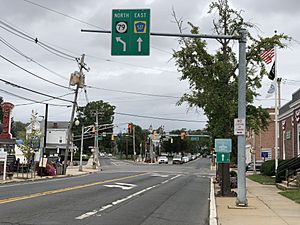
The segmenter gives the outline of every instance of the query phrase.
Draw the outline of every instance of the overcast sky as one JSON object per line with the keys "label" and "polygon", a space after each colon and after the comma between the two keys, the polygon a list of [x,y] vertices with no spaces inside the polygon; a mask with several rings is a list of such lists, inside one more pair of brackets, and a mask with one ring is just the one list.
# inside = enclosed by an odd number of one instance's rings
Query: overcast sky
{"label": "overcast sky", "polygon": [[[202,33],[212,34],[212,15],[207,14],[210,0],[88,0],[84,1],[74,0],[59,1],[55,0],[31,0],[49,9],[43,8],[23,0],[0,0],[0,20],[56,49],[75,57],[86,54],[85,62],[91,71],[85,72],[86,84],[97,88],[87,88],[86,96],[81,89],[78,100],[78,105],[83,106],[89,101],[103,100],[116,106],[116,113],[123,113],[195,121],[200,122],[185,122],[148,119],[117,114],[114,119],[120,130],[126,127],[126,123],[132,122],[147,129],[151,123],[155,129],[163,124],[167,131],[174,129],[203,129],[206,119],[201,109],[189,109],[186,105],[176,106],[177,99],[189,90],[189,84],[185,81],[179,81],[180,75],[171,56],[172,50],[179,48],[177,38],[159,37],[151,37],[151,43],[150,56],[111,56],[111,38],[110,34],[88,33],[81,33],[80,29],[98,29],[111,30],[112,9],[134,9],[149,8],[151,12],[151,31],[177,33],[177,26],[173,22],[172,7],[178,16],[199,26]],[[297,75],[300,68],[298,61],[300,57],[300,29],[300,2],[295,0],[283,1],[275,0],[246,0],[242,1],[234,0],[229,2],[235,9],[242,10],[245,18],[258,26],[259,30],[253,30],[254,33],[263,36],[272,36],[275,29],[280,33],[285,33],[293,37],[294,41],[290,43],[288,49],[278,50],[278,76],[283,77],[282,90],[283,104],[289,101],[293,92],[297,90],[300,84],[300,79]],[[46,50],[33,42],[20,37],[8,31],[6,27],[0,24],[0,41],[1,56],[5,57],[20,66],[43,78],[64,86],[68,86],[68,81],[71,73],[78,69],[77,62],[56,55]],[[55,96],[60,96],[70,93],[68,89],[51,84],[25,72],[0,57],[0,78],[33,90]],[[32,102],[12,95],[13,94],[38,101],[46,100],[48,97],[38,95],[0,82],[0,96],[16,105],[12,113],[14,120],[28,122],[30,118],[32,109],[37,110],[39,115],[44,115],[44,104],[38,104],[24,105]],[[57,100],[53,100],[48,103],[63,105],[59,106],[49,105],[49,120],[69,120],[71,113],[70,103]],[[266,99],[265,94],[271,82],[264,78],[260,96],[255,104],[267,107],[274,106],[274,99]],[[171,97],[158,97],[115,92],[106,89],[122,91],[145,93],[159,95],[166,95]],[[207,45],[212,52],[217,46],[216,41],[210,40]],[[64,99],[73,100],[74,95],[66,95]],[[19,50],[23,56],[15,52],[11,48]],[[4,42],[12,48],[7,47]]]}

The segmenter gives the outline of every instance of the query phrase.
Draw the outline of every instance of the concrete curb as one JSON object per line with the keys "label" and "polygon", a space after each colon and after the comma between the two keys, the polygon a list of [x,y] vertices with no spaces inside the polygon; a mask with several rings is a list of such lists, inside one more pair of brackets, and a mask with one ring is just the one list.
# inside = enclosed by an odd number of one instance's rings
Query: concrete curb
{"label": "concrete curb", "polygon": [[44,180],[57,179],[69,177],[73,177],[85,175],[95,173],[99,171],[88,171],[80,174],[69,174],[65,175],[49,176],[42,176],[44,177],[37,176],[37,178],[20,179],[16,180],[10,180],[0,181],[0,185],[5,184],[9,184],[25,182],[34,182]]}
{"label": "concrete curb", "polygon": [[218,224],[217,219],[216,203],[215,201],[214,186],[213,179],[215,178],[211,177],[211,183],[210,200],[210,223],[208,224],[212,225],[216,225]]}

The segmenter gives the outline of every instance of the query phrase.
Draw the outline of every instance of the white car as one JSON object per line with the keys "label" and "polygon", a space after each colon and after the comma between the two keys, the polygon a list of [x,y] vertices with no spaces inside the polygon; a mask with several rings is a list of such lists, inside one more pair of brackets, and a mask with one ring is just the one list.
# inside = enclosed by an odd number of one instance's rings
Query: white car
{"label": "white car", "polygon": [[168,164],[168,158],[165,156],[159,156],[158,159],[158,163],[160,164],[165,163],[163,164]]}
{"label": "white car", "polygon": [[182,160],[184,163],[189,162],[189,157],[188,156],[184,156],[183,158],[182,156]]}

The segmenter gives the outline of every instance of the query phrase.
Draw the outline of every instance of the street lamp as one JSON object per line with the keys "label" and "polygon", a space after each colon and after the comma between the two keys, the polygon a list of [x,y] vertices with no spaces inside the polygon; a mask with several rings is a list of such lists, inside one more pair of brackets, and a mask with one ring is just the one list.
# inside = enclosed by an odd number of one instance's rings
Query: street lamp
{"label": "street lamp", "polygon": [[[83,142],[84,128],[83,123],[82,125],[81,140],[80,156],[80,158],[79,171],[82,171],[82,161],[83,147]],[[78,119],[75,121],[75,125],[78,126],[80,125],[80,121]]]}

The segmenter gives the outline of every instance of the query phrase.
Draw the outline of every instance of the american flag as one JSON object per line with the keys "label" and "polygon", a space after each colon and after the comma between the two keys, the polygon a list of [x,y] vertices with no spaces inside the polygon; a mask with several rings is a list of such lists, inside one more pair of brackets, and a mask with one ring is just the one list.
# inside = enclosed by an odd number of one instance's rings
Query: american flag
{"label": "american flag", "polygon": [[265,51],[261,53],[261,57],[266,64],[267,64],[271,63],[273,58],[275,55],[275,49],[273,48],[271,49],[265,50]]}

